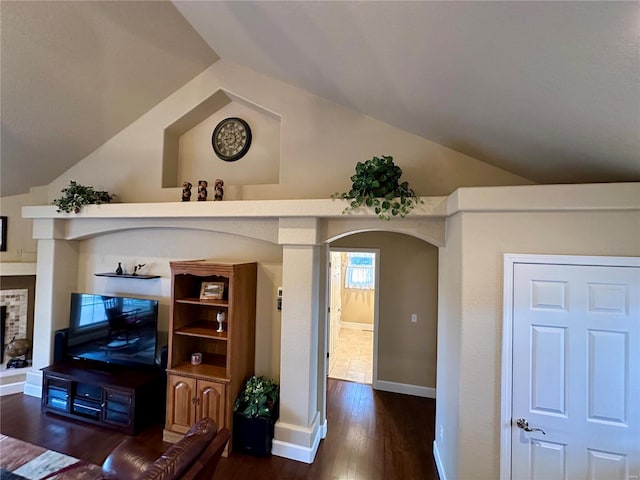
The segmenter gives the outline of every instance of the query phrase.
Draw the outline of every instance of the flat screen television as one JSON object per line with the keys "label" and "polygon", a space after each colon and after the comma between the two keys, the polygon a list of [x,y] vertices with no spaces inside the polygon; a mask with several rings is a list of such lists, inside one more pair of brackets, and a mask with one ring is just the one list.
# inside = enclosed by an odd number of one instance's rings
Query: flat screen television
{"label": "flat screen television", "polygon": [[80,293],[71,293],[70,322],[67,343],[67,356],[77,360],[85,360],[103,363],[131,366],[154,366],[156,362],[156,354],[158,307],[158,300]]}

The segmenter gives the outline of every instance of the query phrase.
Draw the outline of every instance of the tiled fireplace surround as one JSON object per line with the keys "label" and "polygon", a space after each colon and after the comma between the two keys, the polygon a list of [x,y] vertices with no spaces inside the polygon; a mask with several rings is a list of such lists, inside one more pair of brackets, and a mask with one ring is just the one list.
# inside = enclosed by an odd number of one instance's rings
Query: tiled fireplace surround
{"label": "tiled fireplace surround", "polygon": [[[28,299],[28,289],[7,289],[0,290],[0,305],[7,307],[7,311],[5,329],[5,344],[1,346],[4,350],[6,344],[14,337],[18,339],[27,337],[27,321]],[[10,359],[5,355],[3,365]]]}

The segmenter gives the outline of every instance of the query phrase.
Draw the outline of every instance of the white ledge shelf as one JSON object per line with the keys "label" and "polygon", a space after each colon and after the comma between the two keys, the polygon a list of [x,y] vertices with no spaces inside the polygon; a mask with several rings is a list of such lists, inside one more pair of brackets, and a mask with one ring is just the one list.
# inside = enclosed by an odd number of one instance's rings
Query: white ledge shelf
{"label": "white ledge shelf", "polygon": [[[372,208],[364,208],[343,216],[342,211],[350,204],[345,200],[317,199],[298,199],[294,200],[260,200],[188,202],[140,203],[117,203],[98,205],[90,205],[83,207],[80,213],[58,213],[55,206],[27,206],[22,209],[23,218],[39,219],[50,218],[58,219],[117,218],[182,218],[316,218],[359,217],[377,217]],[[441,217],[446,215],[447,197],[422,197],[423,203],[419,205],[410,213],[410,217]]]}
{"label": "white ledge shelf", "polygon": [[[406,219],[443,218],[461,212],[583,211],[622,210],[638,210],[640,206],[640,182],[627,183],[547,185],[509,186],[497,187],[469,187],[459,188],[449,196],[421,197],[422,203],[417,205]],[[83,208],[79,214],[56,212],[56,206],[27,206],[22,209],[22,217],[33,219],[182,219],[241,219],[326,218],[374,219],[378,217],[372,208],[362,208],[343,216],[342,211],[349,205],[349,200],[315,199],[288,199],[284,200],[250,200],[230,201],[135,203],[116,203],[100,205],[90,205]]]}

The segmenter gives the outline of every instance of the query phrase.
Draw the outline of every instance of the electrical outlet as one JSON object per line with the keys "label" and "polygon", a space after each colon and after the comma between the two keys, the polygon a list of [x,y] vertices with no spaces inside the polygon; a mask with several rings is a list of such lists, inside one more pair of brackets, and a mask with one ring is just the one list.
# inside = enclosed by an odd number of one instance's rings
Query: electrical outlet
{"label": "electrical outlet", "polygon": [[417,314],[411,314],[411,322],[413,323],[417,323]]}

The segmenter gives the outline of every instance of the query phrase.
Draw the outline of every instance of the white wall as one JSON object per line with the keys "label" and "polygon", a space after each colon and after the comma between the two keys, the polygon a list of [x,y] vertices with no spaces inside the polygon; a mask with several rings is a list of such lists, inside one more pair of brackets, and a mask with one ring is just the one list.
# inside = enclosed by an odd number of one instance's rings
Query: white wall
{"label": "white wall", "polygon": [[[447,478],[472,479],[495,479],[499,477],[500,386],[501,362],[503,253],[604,255],[613,256],[640,256],[640,217],[637,204],[635,210],[617,211],[493,212],[461,213],[447,220],[447,245],[442,251],[440,303],[439,334],[438,406],[436,417],[436,440]],[[517,204],[523,192],[496,189],[500,194],[513,195],[511,205]],[[545,187],[530,187],[538,191],[543,202]],[[553,193],[562,193],[563,186],[553,188]],[[443,427],[444,441],[439,439],[439,429]],[[616,187],[612,185],[610,191],[615,192]],[[588,195],[588,186],[582,190]],[[488,190],[482,193],[494,194]]]}

